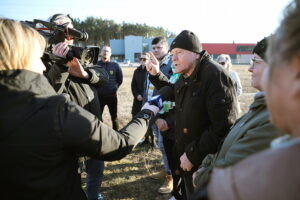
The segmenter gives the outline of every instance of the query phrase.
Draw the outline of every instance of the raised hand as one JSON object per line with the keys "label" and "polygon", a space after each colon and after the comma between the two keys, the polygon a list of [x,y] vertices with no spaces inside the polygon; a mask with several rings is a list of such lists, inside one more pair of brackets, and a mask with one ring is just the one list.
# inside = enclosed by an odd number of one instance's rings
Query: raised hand
{"label": "raised hand", "polygon": [[159,69],[159,62],[152,52],[147,53],[149,54],[150,58],[149,60],[146,64],[146,68],[149,73],[154,76],[154,75],[158,74],[160,70]]}

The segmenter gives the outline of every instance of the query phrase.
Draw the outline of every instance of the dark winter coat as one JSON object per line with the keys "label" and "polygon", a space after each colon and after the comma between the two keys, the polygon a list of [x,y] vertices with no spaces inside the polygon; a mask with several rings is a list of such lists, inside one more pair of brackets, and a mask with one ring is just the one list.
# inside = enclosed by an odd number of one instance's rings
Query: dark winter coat
{"label": "dark winter coat", "polygon": [[157,89],[168,86],[173,88],[174,93],[176,113],[175,120],[175,149],[179,162],[179,157],[185,152],[188,158],[193,164],[196,167],[200,165],[204,157],[208,154],[216,152],[222,141],[227,134],[231,125],[234,123],[237,117],[236,97],[234,84],[228,73],[221,67],[211,59],[207,52],[203,50],[200,60],[191,76],[185,79],[182,75],[174,85],[167,82],[167,78],[161,73],[156,76],[151,76],[150,79]]}
{"label": "dark winter coat", "polygon": [[134,115],[139,112],[142,106],[143,101],[139,101],[137,100],[137,96],[140,95],[143,97],[144,91],[144,86],[146,78],[147,71],[145,67],[139,66],[136,70],[135,68],[133,75],[131,85],[131,90],[134,98],[133,101],[132,111],[132,115]]}
{"label": "dark winter coat", "polygon": [[98,66],[96,66],[85,68],[85,70],[89,75],[89,79],[80,78],[73,76],[67,72],[67,67],[63,65],[59,64],[55,64],[45,63],[48,65],[49,71],[45,74],[48,79],[50,83],[53,87],[57,94],[67,94],[70,98],[70,100],[76,103],[101,119],[102,112],[100,109],[100,105],[96,89],[93,87],[101,87],[108,82],[108,75],[104,69]]}
{"label": "dark winter coat", "polygon": [[78,173],[78,155],[84,155],[103,160],[116,160],[120,159],[130,152],[135,144],[142,138],[148,127],[150,119],[153,119],[153,114],[150,110],[145,110],[141,112],[124,128],[117,132],[109,128],[101,122],[94,116],[73,102],[67,102],[65,96],[57,96],[52,87],[44,76],[27,70],[12,70],[8,71],[0,71],[0,156],[2,161],[0,167],[0,189],[1,187],[0,199],[62,200],[81,200],[86,199],[85,195],[81,188],[81,179]]}

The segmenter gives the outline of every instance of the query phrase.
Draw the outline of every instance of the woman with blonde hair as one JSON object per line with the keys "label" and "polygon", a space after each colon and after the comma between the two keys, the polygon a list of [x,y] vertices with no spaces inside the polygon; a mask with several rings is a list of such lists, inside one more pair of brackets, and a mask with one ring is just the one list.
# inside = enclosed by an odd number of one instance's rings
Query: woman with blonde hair
{"label": "woman with blonde hair", "polygon": [[0,18],[0,140],[0,157],[4,161],[0,166],[0,186],[1,190],[0,199],[67,200],[86,200],[86,196],[81,187],[81,180],[78,171],[78,156],[83,154],[97,159],[111,161],[120,159],[127,155],[146,132],[150,121],[158,111],[157,107],[147,104],[143,107],[141,112],[137,114],[129,124],[118,132],[106,126],[93,115],[77,105],[67,100],[65,96],[58,96],[43,74],[45,67],[40,59],[43,54],[45,43],[44,38],[32,28],[13,20]]}

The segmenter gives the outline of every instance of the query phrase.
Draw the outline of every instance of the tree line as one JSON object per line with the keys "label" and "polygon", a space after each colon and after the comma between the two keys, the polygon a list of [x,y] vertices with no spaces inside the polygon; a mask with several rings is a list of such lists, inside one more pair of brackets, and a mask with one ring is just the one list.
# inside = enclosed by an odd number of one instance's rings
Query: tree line
{"label": "tree line", "polygon": [[149,26],[145,24],[141,24],[135,23],[137,24],[128,23],[124,22],[118,25],[114,20],[110,20],[99,18],[91,17],[87,17],[83,22],[78,19],[74,19],[74,24],[76,29],[88,32],[89,38],[85,43],[91,45],[101,46],[105,45],[109,45],[109,40],[114,39],[124,39],[125,36],[130,35],[142,36],[146,38],[154,37],[159,36],[164,36],[168,38],[171,37],[176,37],[175,33],[168,31],[161,27],[157,27]]}

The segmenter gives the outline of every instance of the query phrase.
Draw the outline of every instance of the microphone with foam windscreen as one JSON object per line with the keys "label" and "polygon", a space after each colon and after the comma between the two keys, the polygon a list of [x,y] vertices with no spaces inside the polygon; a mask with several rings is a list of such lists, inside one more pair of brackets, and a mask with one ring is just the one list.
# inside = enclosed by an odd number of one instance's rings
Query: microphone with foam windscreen
{"label": "microphone with foam windscreen", "polygon": [[161,109],[163,108],[163,101],[174,101],[174,97],[173,88],[169,86],[166,86],[162,88],[156,93],[158,94],[154,96],[147,102],[151,105],[154,105]]}
{"label": "microphone with foam windscreen", "polygon": [[80,31],[73,28],[66,28],[65,26],[61,25],[52,25],[57,27],[56,28],[56,29],[60,29],[59,30],[64,32],[66,36],[70,36],[73,40],[74,39],[81,41],[87,41],[88,39],[88,33],[84,31]]}
{"label": "microphone with foam windscreen", "polygon": [[84,31],[80,31],[73,28],[68,28],[67,30],[70,36],[71,36],[76,39],[80,41],[87,41],[88,39],[88,33]]}

